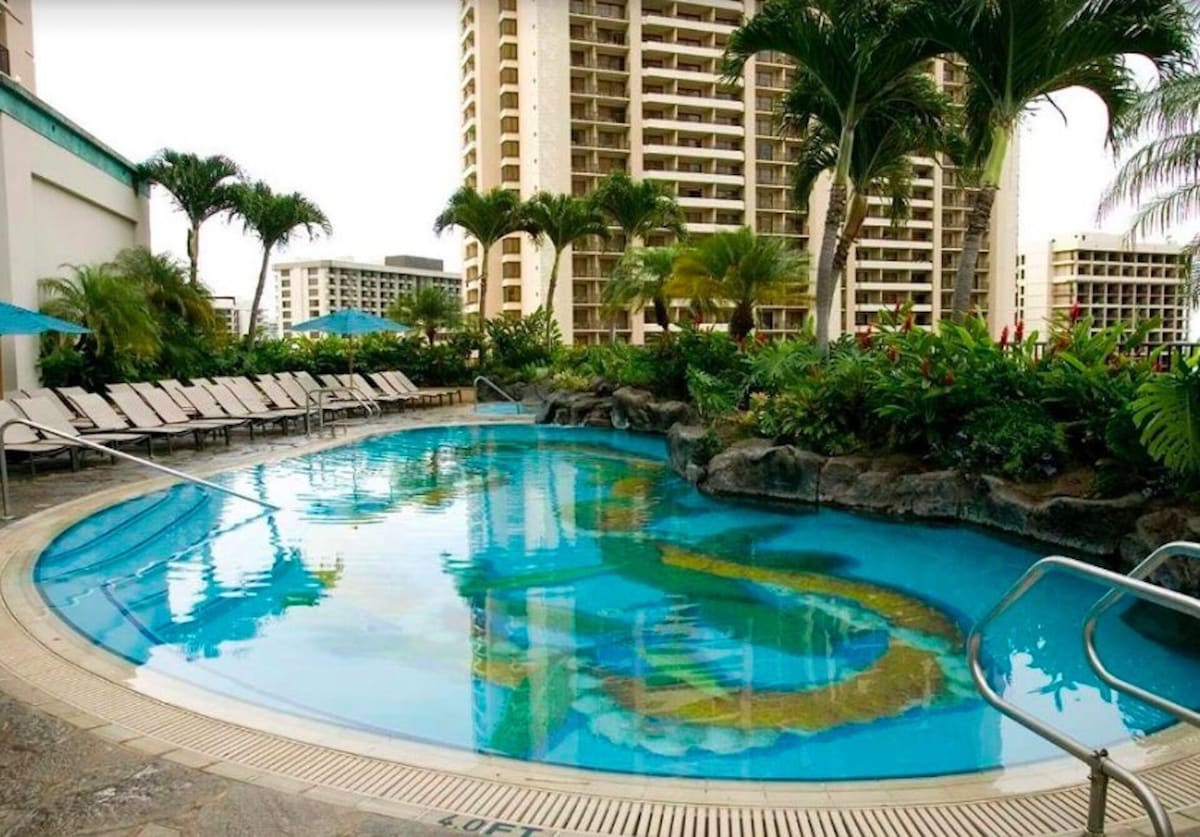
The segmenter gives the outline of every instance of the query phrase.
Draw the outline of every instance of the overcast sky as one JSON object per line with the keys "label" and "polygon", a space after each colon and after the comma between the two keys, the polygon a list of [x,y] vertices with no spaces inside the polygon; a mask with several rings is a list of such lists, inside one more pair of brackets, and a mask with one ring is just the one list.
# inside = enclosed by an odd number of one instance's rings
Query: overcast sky
{"label": "overcast sky", "polygon": [[[295,242],[284,258],[315,256],[373,259],[395,252],[442,257],[452,269],[461,265],[457,236],[435,237],[430,224],[460,177],[457,8],[456,0],[347,0],[315,2],[291,0],[33,0],[39,95],[120,152],[137,161],[166,146],[203,153],[225,153],[280,191],[300,190],[328,213],[336,230],[329,240]],[[1103,109],[1087,94],[1069,92],[1058,98],[1069,122],[1049,108],[1027,121],[1021,133],[1020,230],[1023,248],[1058,233],[1094,229],[1097,198],[1114,169],[1103,143]],[[254,241],[220,220],[203,228],[201,277],[219,293],[250,296],[258,264]],[[154,249],[185,253],[185,225],[160,194],[153,204],[152,228]],[[1124,220],[1116,217],[1106,226],[1120,232]]]}

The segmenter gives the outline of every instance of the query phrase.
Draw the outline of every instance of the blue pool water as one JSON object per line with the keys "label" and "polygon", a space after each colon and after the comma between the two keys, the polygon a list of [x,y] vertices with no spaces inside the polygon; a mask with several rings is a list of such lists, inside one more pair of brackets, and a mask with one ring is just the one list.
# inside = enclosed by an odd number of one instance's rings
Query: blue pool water
{"label": "blue pool water", "polygon": [[[763,779],[854,779],[942,774],[1018,764],[1059,754],[984,705],[970,684],[961,648],[968,628],[1040,553],[969,529],[875,520],[844,513],[730,504],[703,497],[668,470],[662,439],[598,430],[498,426],[427,429],[394,434],[223,476],[224,483],[284,507],[279,513],[189,486],[141,497],[94,515],[58,537],[36,563],[36,582],[57,613],[96,643],[144,667],[224,695],[327,722],[526,760],[644,774]],[[1053,578],[999,625],[985,646],[991,680],[1016,702],[1096,746],[1126,740],[1163,726],[1167,719],[1135,701],[1100,688],[1082,659],[1079,616],[1101,591],[1083,582]],[[1193,704],[1199,662],[1134,631],[1131,613],[1116,613],[1101,624],[1100,641],[1115,669]]]}
{"label": "blue pool water", "polygon": [[496,401],[498,402],[480,402],[475,405],[474,410],[477,414],[486,415],[516,415],[525,412],[523,405],[517,402]]}

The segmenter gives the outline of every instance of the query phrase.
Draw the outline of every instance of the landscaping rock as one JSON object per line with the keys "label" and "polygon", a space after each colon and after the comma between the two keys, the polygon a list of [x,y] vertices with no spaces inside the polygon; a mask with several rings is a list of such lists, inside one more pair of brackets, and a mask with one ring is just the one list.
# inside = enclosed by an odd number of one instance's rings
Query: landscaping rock
{"label": "landscaping rock", "polygon": [[697,461],[695,457],[697,447],[707,434],[707,430],[704,426],[675,423],[669,430],[667,435],[670,462],[674,470],[690,482],[698,483],[703,477],[707,469]]}
{"label": "landscaping rock", "polygon": [[[1138,518],[1133,531],[1123,538],[1120,545],[1120,553],[1123,571],[1129,571],[1156,549],[1167,543],[1180,540],[1200,541],[1200,517],[1196,517],[1191,510],[1168,508],[1151,512]],[[1150,577],[1151,581],[1171,589],[1194,595],[1200,595],[1200,561],[1182,557],[1170,559]]]}
{"label": "landscaping rock", "polygon": [[561,392],[554,392],[547,397],[535,418],[536,423],[542,424],[573,425],[599,427],[612,427],[612,400],[587,393]]}
{"label": "landscaping rock", "polygon": [[1143,513],[1145,501],[1141,494],[1131,494],[1117,499],[1089,499],[1070,497],[1031,498],[1016,487],[997,477],[984,475],[982,479],[985,489],[977,500],[964,509],[963,519],[1089,554],[1104,556],[1116,554],[1125,535],[1133,528],[1138,517]]}
{"label": "landscaping rock", "polygon": [[694,414],[692,408],[684,402],[671,400],[658,402],[650,392],[629,387],[623,387],[613,392],[613,427],[643,432],[665,432],[675,423],[692,421]]}
{"label": "landscaping rock", "polygon": [[826,461],[824,457],[786,445],[778,446],[767,440],[756,439],[740,442],[713,458],[707,467],[707,477],[701,488],[710,493],[727,496],[755,497],[815,504],[819,501],[820,472]]}
{"label": "landscaping rock", "polygon": [[953,471],[927,471],[918,460],[907,457],[895,456],[874,459],[860,455],[830,458],[821,471],[819,497],[821,503],[891,515],[954,520],[960,517],[965,506],[975,499],[978,491],[972,481]]}

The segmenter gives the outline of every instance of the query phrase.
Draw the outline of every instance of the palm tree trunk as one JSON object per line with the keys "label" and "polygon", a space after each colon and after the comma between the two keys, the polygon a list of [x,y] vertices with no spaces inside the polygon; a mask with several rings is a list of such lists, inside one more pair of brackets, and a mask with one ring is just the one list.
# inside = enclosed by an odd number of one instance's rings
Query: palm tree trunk
{"label": "palm tree trunk", "polygon": [[264,244],[261,265],[256,288],[251,308],[246,339],[246,349],[254,348],[257,326],[261,301],[265,286],[269,257],[271,249],[270,245]]}
{"label": "palm tree trunk", "polygon": [[189,282],[194,288],[198,283],[198,267],[200,232],[200,223],[193,223],[188,232],[187,246],[189,261]]}
{"label": "palm tree trunk", "polygon": [[962,322],[971,310],[971,295],[974,288],[979,255],[982,248],[983,238],[990,226],[990,222],[997,191],[997,187],[988,185],[983,187],[977,192],[969,215],[962,249],[955,279],[952,306],[952,316],[955,321]]}
{"label": "palm tree trunk", "polygon": [[670,325],[669,309],[666,300],[661,293],[653,295],[652,302],[656,322],[662,331],[665,339],[669,339],[670,335],[669,329]]}
{"label": "palm tree trunk", "polygon": [[487,259],[488,261],[488,250],[482,249],[483,255],[479,277],[479,317],[481,322],[486,322],[487,318],[486,306],[487,302],[488,270]]}
{"label": "palm tree trunk", "polygon": [[834,258],[833,269],[835,277],[841,275],[845,269],[851,247],[860,235],[868,213],[868,203],[865,195],[856,193],[850,204],[848,215],[840,236]]}
{"label": "palm tree trunk", "polygon": [[974,285],[983,238],[989,229],[993,209],[1009,147],[1012,141],[1011,126],[1000,125],[993,129],[991,146],[981,174],[979,190],[976,194],[967,221],[962,251],[956,273],[951,313],[954,319],[961,322],[971,310],[971,295]]}
{"label": "palm tree trunk", "polygon": [[830,189],[830,195],[817,271],[816,306],[816,315],[817,345],[822,354],[827,354],[829,347],[829,328],[837,274],[834,269],[834,261],[838,245],[842,222],[846,214],[848,189],[845,180],[833,184]]}
{"label": "palm tree trunk", "polygon": [[548,348],[550,347],[552,338],[554,321],[554,298],[556,290],[559,269],[562,250],[556,247],[548,288],[546,302],[546,312],[547,316],[546,331],[546,343]]}
{"label": "palm tree trunk", "polygon": [[730,337],[739,343],[744,341],[755,325],[752,305],[746,302],[739,302],[735,307],[732,313],[729,326]]}
{"label": "palm tree trunk", "polygon": [[424,330],[430,347],[434,345],[436,340],[436,328],[432,327],[429,327]]}

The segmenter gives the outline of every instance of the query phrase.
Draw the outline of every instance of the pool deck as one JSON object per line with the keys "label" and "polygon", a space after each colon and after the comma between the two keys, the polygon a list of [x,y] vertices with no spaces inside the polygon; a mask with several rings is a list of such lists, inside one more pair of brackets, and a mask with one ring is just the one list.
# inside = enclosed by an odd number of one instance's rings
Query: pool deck
{"label": "pool deck", "polygon": [[[1082,833],[1087,797],[1085,767],[1069,758],[1008,770],[926,780],[830,783],[747,783],[624,776],[511,761],[328,726],[206,693],[159,675],[145,673],[93,646],[48,612],[33,585],[30,571],[38,553],[56,533],[93,510],[167,484],[135,466],[119,465],[13,479],[14,511],[29,515],[0,530],[0,834],[381,834],[627,834],[690,837],[851,837],[917,835],[1053,835]],[[294,455],[386,430],[451,423],[513,423],[517,416],[476,416],[469,405],[405,413],[322,440],[280,436],[201,452],[181,451],[163,463],[201,475]],[[1175,729],[1112,750],[1115,758],[1139,770],[1173,812],[1178,835],[1200,835],[1200,731]],[[1115,784],[1110,792],[1111,835],[1152,834],[1136,802]]]}

